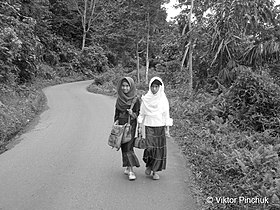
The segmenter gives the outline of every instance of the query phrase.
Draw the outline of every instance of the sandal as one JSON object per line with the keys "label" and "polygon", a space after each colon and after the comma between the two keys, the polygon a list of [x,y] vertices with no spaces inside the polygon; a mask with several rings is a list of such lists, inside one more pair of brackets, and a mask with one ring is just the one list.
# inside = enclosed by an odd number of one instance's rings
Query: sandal
{"label": "sandal", "polygon": [[155,180],[159,180],[160,178],[160,176],[156,173],[154,171],[153,176],[154,181]]}
{"label": "sandal", "polygon": [[129,175],[128,177],[130,181],[131,181],[136,179],[136,176],[134,172],[129,172],[128,176]]}
{"label": "sandal", "polygon": [[124,174],[127,175],[129,174],[129,170],[128,167],[124,170]]}

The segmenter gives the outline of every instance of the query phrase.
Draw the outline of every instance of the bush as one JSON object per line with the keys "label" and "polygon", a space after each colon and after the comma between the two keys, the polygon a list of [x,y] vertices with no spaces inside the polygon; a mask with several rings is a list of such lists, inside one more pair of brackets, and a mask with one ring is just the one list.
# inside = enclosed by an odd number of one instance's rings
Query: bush
{"label": "bush", "polygon": [[241,131],[234,126],[234,118],[224,119],[218,115],[221,113],[217,105],[225,102],[225,98],[221,97],[216,97],[202,93],[197,95],[194,99],[186,101],[176,98],[171,98],[171,114],[175,122],[174,131],[176,134],[176,138],[180,143],[184,152],[187,156],[196,180],[203,193],[203,202],[208,196],[217,197],[239,198],[241,196],[248,198],[258,197],[259,198],[268,198],[269,204],[249,203],[220,203],[206,204],[207,209],[246,209],[251,210],[260,209],[276,209],[280,208],[280,157],[280,137],[271,135],[273,131],[267,130],[265,132]]}
{"label": "bush", "polygon": [[167,86],[169,84],[173,86],[171,87],[176,87],[177,85],[181,85],[183,82],[183,78],[185,81],[187,77],[185,77],[185,72],[181,72],[180,69],[180,65],[181,65],[179,61],[177,60],[173,60],[175,61],[170,61],[165,63],[166,67],[165,68],[165,72],[163,76],[163,80],[164,80]]}
{"label": "bush", "polygon": [[8,141],[16,134],[24,128],[30,121],[32,119],[42,110],[44,104],[45,98],[42,92],[37,90],[33,87],[28,87],[24,85],[13,88],[4,84],[0,85],[0,152]]}
{"label": "bush", "polygon": [[90,46],[92,47],[85,48],[78,56],[78,58],[80,65],[81,68],[88,72],[88,74],[99,73],[100,73],[104,72],[108,70],[108,60],[103,49],[101,47],[95,46]]}
{"label": "bush", "polygon": [[262,132],[268,129],[272,129],[279,134],[280,132],[280,87],[274,83],[272,79],[266,74],[259,75],[249,70],[243,70],[240,74],[227,95],[224,102],[224,106],[222,107],[223,113],[223,118],[233,117],[236,125],[243,130],[247,130],[250,129],[258,132]]}
{"label": "bush", "polygon": [[37,60],[36,51],[39,44],[36,38],[33,33],[34,27],[33,19],[30,18],[30,23],[21,22],[15,18],[6,16],[4,15],[0,15],[0,63],[2,67],[0,73],[0,80],[6,83],[15,82],[21,83],[30,82],[36,73],[36,66]]}
{"label": "bush", "polygon": [[[137,92],[138,96],[140,96],[144,94],[148,91],[148,86],[145,82],[144,80],[145,76],[145,69],[141,69],[140,71],[140,75],[141,81],[139,84],[137,81],[137,72],[136,70],[130,71],[132,72],[127,73],[127,68],[118,67],[110,69],[104,73],[102,73],[95,77],[93,84],[90,85],[88,89],[90,92],[103,93],[101,94],[111,95],[115,95],[116,93],[116,88],[118,83],[121,78],[127,76],[132,77],[136,84]],[[159,73],[152,70],[150,70],[149,73],[149,79],[155,76],[161,76]]]}

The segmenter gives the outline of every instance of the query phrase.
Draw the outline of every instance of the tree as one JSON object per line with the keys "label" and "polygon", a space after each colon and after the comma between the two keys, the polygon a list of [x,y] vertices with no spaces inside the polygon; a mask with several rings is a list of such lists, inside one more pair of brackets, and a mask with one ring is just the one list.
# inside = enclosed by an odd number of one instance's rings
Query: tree
{"label": "tree", "polygon": [[[234,78],[234,74],[236,74],[240,65],[250,65],[258,63],[261,60],[267,62],[267,55],[272,55],[272,57],[278,59],[274,56],[280,51],[274,46],[278,46],[275,30],[278,27],[276,21],[276,11],[273,7],[273,0],[264,0],[244,1],[238,0],[234,1],[226,0],[208,1],[194,1],[193,13],[195,20],[190,34],[195,34],[197,42],[195,43],[194,50],[196,66],[199,66],[199,63],[207,63],[207,75],[214,77],[218,77],[222,80],[231,82]],[[190,5],[191,0],[180,0],[181,6]],[[188,14],[188,6],[182,11],[181,16]],[[267,47],[268,50],[262,51],[263,47]]]}
{"label": "tree", "polygon": [[[183,69],[184,65],[187,54],[189,55],[188,63],[187,68],[188,66],[188,74],[189,78],[188,83],[188,90],[187,90],[190,96],[192,94],[193,78],[193,69],[192,61],[193,47],[193,43],[194,37],[193,37],[190,35],[188,35],[188,43],[185,47],[185,52],[184,52],[181,64],[181,72]],[[192,29],[192,22],[193,10],[194,0],[190,0],[190,6],[189,11],[187,15],[187,21],[185,21],[185,25],[182,32],[182,36],[186,35],[186,33],[191,31]],[[188,28],[188,31],[185,30]]]}
{"label": "tree", "polygon": [[162,5],[168,2],[163,0],[152,1],[146,0],[148,1],[144,1],[145,6],[146,22],[146,63],[145,80],[146,84],[148,84],[149,66],[149,57],[150,59],[149,53],[151,36],[155,36],[156,35],[155,31],[157,31],[156,29],[161,25],[161,21],[163,21],[163,17],[164,17],[164,21],[165,23],[166,16],[162,15]]}
{"label": "tree", "polygon": [[92,25],[97,16],[96,11],[96,5],[98,2],[98,0],[71,0],[75,2],[74,3],[78,12],[79,16],[80,16],[83,30],[82,39],[82,50],[84,50],[86,41],[86,38],[89,32],[93,25]]}
{"label": "tree", "polygon": [[149,81],[148,81],[149,65],[149,50],[150,34],[150,15],[148,10],[147,12],[147,27],[146,42],[146,65],[145,80],[145,81],[147,85]]}
{"label": "tree", "polygon": [[155,1],[141,0],[129,0],[125,1],[105,0],[101,2],[103,11],[97,20],[95,26],[92,30],[92,34],[93,42],[97,42],[107,49],[110,49],[118,58],[124,67],[137,68],[138,82],[140,82],[140,65],[146,65],[146,69],[150,66],[148,64],[150,57],[150,52],[154,52],[156,48],[161,49],[153,44],[159,35],[160,28],[166,23],[166,11],[160,6],[166,1],[160,0]]}
{"label": "tree", "polygon": [[[76,7],[73,2],[71,2],[64,0],[52,0],[54,1],[50,1],[50,12],[52,13],[52,17],[49,21],[51,25],[51,32],[56,35],[61,37],[66,41],[74,45],[78,48],[82,47],[81,46],[82,40],[82,33],[83,29],[82,28],[81,19],[78,14]],[[48,41],[47,39],[46,42]]]}

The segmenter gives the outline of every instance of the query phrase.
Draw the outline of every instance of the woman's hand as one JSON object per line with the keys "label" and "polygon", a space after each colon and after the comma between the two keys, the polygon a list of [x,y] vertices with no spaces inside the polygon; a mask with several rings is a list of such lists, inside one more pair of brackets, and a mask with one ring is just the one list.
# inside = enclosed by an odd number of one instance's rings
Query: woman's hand
{"label": "woman's hand", "polygon": [[166,137],[171,137],[170,134],[169,130],[169,126],[166,126],[165,129],[165,133]]}
{"label": "woman's hand", "polygon": [[133,112],[132,109],[127,109],[128,113],[132,116],[133,116]]}
{"label": "woman's hand", "polygon": [[142,134],[142,124],[139,123],[138,126],[138,134]]}
{"label": "woman's hand", "polygon": [[132,118],[136,118],[137,117],[135,113],[133,113],[132,109],[127,109],[127,110],[129,114]]}

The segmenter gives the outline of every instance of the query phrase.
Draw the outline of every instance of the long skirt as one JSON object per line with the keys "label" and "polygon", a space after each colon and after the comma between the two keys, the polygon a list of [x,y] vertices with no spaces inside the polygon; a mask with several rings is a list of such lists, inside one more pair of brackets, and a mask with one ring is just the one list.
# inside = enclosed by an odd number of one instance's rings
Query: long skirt
{"label": "long skirt", "polygon": [[[137,156],[135,155],[133,147],[134,147],[134,135],[132,135],[133,139],[128,142],[123,144],[121,144],[122,158],[123,163],[123,167],[134,167],[132,166],[139,167],[140,165]],[[134,134],[135,134],[135,131],[131,133]]]}
{"label": "long skirt", "polygon": [[160,127],[152,127],[146,126],[145,128],[146,136],[145,140],[147,145],[147,149],[144,150],[143,159],[143,160],[146,164],[146,167],[150,167],[153,172],[161,171],[165,169],[166,169],[166,162],[167,150],[166,143],[165,128],[164,126]]}

